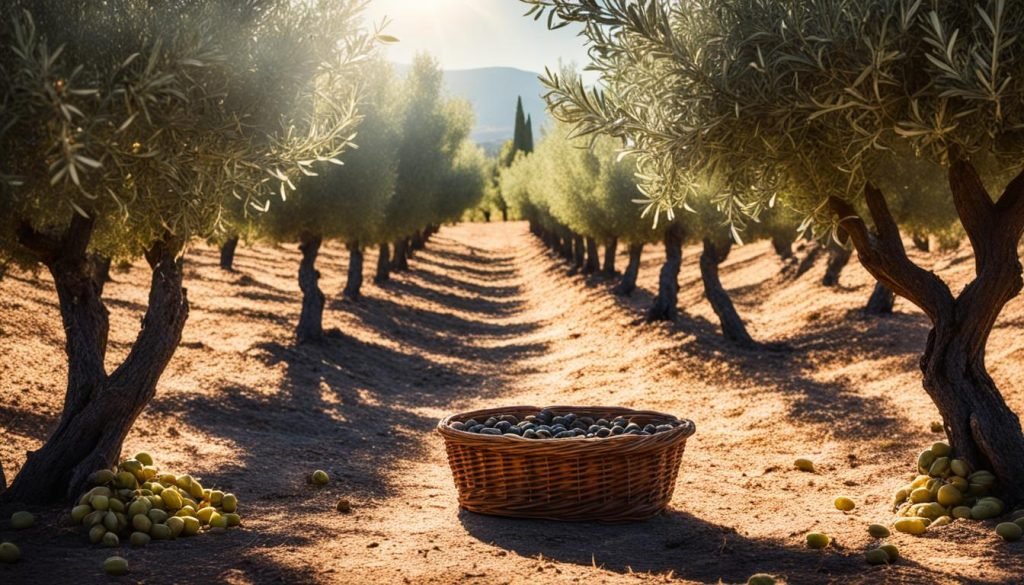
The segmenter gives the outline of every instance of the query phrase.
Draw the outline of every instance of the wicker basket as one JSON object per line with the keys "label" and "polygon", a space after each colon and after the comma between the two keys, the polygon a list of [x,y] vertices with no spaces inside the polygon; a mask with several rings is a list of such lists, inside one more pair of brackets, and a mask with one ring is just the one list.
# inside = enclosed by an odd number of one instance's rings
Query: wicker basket
{"label": "wicker basket", "polygon": [[556,413],[568,413],[610,420],[622,416],[642,425],[672,423],[677,425],[674,429],[652,435],[619,435],[605,438],[527,439],[516,436],[475,434],[450,428],[451,421],[482,420],[507,413],[521,417],[539,412],[542,408],[531,406],[514,406],[461,413],[447,417],[439,423],[438,430],[444,439],[461,506],[469,511],[491,515],[577,521],[620,522],[648,519],[662,511],[671,499],[686,441],[696,431],[693,422],[662,413],[614,407],[554,406],[547,408]]}

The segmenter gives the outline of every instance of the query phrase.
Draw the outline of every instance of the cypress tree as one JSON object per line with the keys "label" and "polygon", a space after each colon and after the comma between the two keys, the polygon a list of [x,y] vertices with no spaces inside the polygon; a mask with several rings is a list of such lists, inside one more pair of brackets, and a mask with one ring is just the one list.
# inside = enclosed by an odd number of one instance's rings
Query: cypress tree
{"label": "cypress tree", "polygon": [[517,152],[525,150],[524,146],[526,141],[525,135],[526,131],[526,120],[521,97],[520,95],[517,100],[513,141],[513,146],[512,157]]}
{"label": "cypress tree", "polygon": [[522,150],[526,153],[532,153],[534,149],[534,145],[532,125],[532,116],[528,116],[526,122],[523,135],[524,139]]}

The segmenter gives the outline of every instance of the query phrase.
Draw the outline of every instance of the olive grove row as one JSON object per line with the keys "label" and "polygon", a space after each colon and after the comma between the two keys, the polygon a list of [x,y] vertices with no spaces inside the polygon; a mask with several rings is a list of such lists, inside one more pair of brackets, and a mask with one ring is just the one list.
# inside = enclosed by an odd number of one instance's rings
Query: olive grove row
{"label": "olive grove row", "polygon": [[[64,405],[58,424],[42,447],[31,454],[9,487],[0,469],[0,499],[30,503],[65,499],[80,491],[90,473],[114,464],[130,427],[155,393],[158,381],[179,344],[189,311],[183,265],[189,245],[199,238],[227,244],[239,235],[299,243],[304,256],[298,274],[304,298],[298,341],[320,338],[323,302],[314,261],[324,238],[340,238],[353,250],[348,296],[359,297],[362,250],[369,245],[382,247],[380,277],[386,280],[390,261],[402,269],[411,244],[419,245],[440,223],[457,218],[481,197],[488,167],[482,153],[466,140],[472,121],[468,105],[443,97],[440,67],[428,57],[420,57],[405,80],[398,80],[377,54],[377,44],[394,40],[363,21],[364,0],[241,0],[237,2],[108,0],[15,0],[0,7],[0,266],[44,267],[53,278],[66,337],[68,368]],[[102,288],[111,262],[144,258],[152,270],[148,303],[138,336],[123,361],[109,372],[105,363],[110,322]]]}

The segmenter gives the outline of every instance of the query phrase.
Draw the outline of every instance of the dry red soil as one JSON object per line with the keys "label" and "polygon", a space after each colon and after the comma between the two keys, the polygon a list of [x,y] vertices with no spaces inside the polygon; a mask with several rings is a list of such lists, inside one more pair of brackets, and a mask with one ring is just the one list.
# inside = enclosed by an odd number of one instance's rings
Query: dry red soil
{"label": "dry red soil", "polygon": [[[125,452],[151,451],[160,466],[240,495],[244,527],[231,532],[119,550],[132,567],[119,583],[477,583],[743,583],[753,572],[771,572],[791,583],[1020,583],[1024,577],[1024,542],[1004,543],[993,534],[992,523],[957,522],[919,537],[893,536],[904,557],[895,566],[871,567],[863,561],[869,523],[890,521],[890,494],[908,480],[917,452],[940,438],[928,428],[938,415],[920,386],[917,363],[928,329],[925,316],[902,300],[891,318],[864,318],[859,311],[873,286],[866,272],[851,262],[837,290],[820,286],[824,263],[797,279],[781,277],[783,265],[764,242],[736,249],[723,267],[723,278],[756,339],[788,345],[781,351],[737,351],[721,339],[699,283],[696,249],[687,248],[680,281],[682,318],[677,324],[643,325],[638,320],[656,288],[660,249],[647,248],[638,292],[628,301],[613,297],[608,280],[573,276],[517,223],[447,227],[386,287],[367,286],[361,303],[339,301],[347,255],[339,245],[328,246],[319,264],[329,301],[325,321],[342,333],[321,346],[295,348],[290,340],[300,304],[296,275],[299,254],[292,246],[241,249],[234,274],[219,270],[215,250],[200,246],[187,256],[187,284],[193,308],[183,341],[152,402],[128,437]],[[626,525],[570,524],[485,517],[459,510],[441,442],[432,428],[444,414],[479,407],[530,404],[608,404],[667,411],[696,421],[670,509],[650,521]],[[9,479],[42,441],[59,414],[64,384],[63,337],[52,283],[46,274],[12,273],[0,284],[0,458]],[[0,538],[17,541],[24,555],[20,564],[0,567],[0,583],[106,583],[99,566],[112,551],[93,547],[66,519],[67,509],[46,508],[29,531],[11,532],[4,510]],[[989,344],[989,368],[1015,410],[1023,413],[1024,300],[1009,304]],[[104,293],[112,313],[110,365],[126,355],[144,309],[148,274],[141,264],[116,274]],[[972,274],[971,254],[967,250],[916,256],[959,288]],[[812,529],[827,532],[836,542],[824,552],[805,549],[804,534]],[[318,490],[306,484],[305,477],[318,467],[331,473],[331,485]],[[846,515],[831,505],[840,493],[854,497],[859,507]],[[803,455],[817,462],[817,474],[800,473],[791,464]],[[334,511],[340,498],[352,501],[353,514]]]}

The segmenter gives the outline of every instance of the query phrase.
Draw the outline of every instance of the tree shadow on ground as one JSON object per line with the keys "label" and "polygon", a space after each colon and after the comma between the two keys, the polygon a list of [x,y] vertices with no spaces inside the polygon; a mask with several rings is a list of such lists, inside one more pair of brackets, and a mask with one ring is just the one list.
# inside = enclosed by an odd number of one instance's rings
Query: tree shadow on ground
{"label": "tree shadow on ground", "polygon": [[865,564],[860,550],[843,550],[837,546],[826,551],[812,550],[775,541],[748,538],[730,527],[717,525],[685,512],[670,510],[644,522],[625,524],[573,523],[485,516],[461,510],[458,516],[465,530],[474,538],[527,557],[535,557],[584,566],[594,566],[618,573],[670,574],[675,577],[706,584],[743,583],[754,573],[765,572],[784,577],[788,575],[819,575],[814,581],[789,581],[793,583],[830,582],[873,584],[887,582],[932,582],[934,575],[916,563],[902,559],[897,566],[870,567]]}

